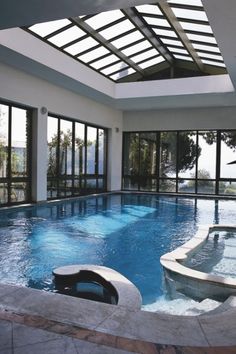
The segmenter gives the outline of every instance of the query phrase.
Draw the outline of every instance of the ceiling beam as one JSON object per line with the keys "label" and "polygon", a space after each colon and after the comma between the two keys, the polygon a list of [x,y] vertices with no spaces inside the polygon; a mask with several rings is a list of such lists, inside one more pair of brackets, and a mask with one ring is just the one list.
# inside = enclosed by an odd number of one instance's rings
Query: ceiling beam
{"label": "ceiling beam", "polygon": [[[42,0],[38,1],[26,0],[8,0],[0,2],[0,29],[5,29],[15,27],[29,26],[38,23],[61,19],[65,18],[98,13],[104,11],[106,11],[145,4],[146,0],[101,0],[97,1],[93,0]],[[157,0],[149,0],[149,3],[155,3]]]}
{"label": "ceiling beam", "polygon": [[169,5],[166,0],[158,0],[158,4],[161,10],[166,18],[169,22],[179,38],[182,42],[185,48],[188,52],[199,69],[203,72],[204,72],[204,65],[201,60],[188,37],[177,19],[174,13]]}

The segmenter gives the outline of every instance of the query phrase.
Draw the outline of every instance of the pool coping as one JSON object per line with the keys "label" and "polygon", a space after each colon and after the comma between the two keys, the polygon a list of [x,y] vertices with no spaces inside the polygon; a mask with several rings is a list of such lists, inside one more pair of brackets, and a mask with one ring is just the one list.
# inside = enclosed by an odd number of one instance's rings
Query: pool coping
{"label": "pool coping", "polygon": [[169,272],[177,274],[187,278],[192,279],[203,282],[214,284],[225,287],[235,288],[235,296],[236,294],[236,279],[206,273],[199,271],[194,270],[180,263],[188,258],[188,257],[203,245],[209,236],[210,232],[217,231],[227,231],[236,230],[236,225],[201,225],[195,235],[187,242],[181,246],[172,251],[165,254],[161,256],[160,261],[165,270],[168,270]]}
{"label": "pool coping", "polygon": [[141,310],[134,310],[123,306],[107,304],[48,292],[19,286],[4,284],[0,284],[0,311],[6,314],[13,314],[21,318],[25,316],[31,316],[31,323],[43,320],[53,321],[58,325],[73,326],[78,329],[81,333],[87,333],[87,337],[97,334],[107,339],[117,337],[132,341],[132,340],[171,345],[202,347],[223,346],[236,346],[236,340],[235,334],[236,328],[236,298],[232,297],[220,312],[213,314],[206,314],[199,316],[180,316],[149,312]]}

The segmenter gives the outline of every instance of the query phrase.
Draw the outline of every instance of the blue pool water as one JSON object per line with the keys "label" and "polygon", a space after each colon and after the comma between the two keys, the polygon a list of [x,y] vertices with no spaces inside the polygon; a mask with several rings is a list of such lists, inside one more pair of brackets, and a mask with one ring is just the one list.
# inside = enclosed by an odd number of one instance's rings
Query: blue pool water
{"label": "blue pool water", "polygon": [[54,291],[53,283],[52,270],[57,267],[72,264],[83,264],[88,263],[102,265],[115,269],[132,281],[139,289],[142,295],[144,305],[155,303],[164,294],[163,275],[160,263],[160,256],[184,243],[192,237],[200,224],[219,223],[233,223],[236,219],[236,206],[235,201],[219,201],[203,199],[149,195],[126,194],[120,195],[116,195],[93,197],[87,199],[62,202],[55,204],[48,204],[44,206],[30,207],[11,212],[5,211],[0,211],[0,282],[12,283],[40,289]]}

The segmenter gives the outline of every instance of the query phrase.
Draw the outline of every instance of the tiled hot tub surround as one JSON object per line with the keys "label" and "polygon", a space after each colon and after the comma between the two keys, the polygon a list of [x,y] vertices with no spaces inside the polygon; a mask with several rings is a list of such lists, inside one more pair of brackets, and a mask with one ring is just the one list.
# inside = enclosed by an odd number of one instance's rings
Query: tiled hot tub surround
{"label": "tiled hot tub surround", "polygon": [[161,257],[160,261],[164,269],[167,282],[174,282],[174,286],[176,290],[184,293],[189,296],[197,298],[200,300],[205,298],[224,299],[232,295],[236,295],[236,279],[210,274],[194,270],[185,266],[181,263],[203,246],[211,232],[216,231],[236,231],[236,225],[203,225],[205,226],[200,226],[195,236],[183,245],[171,252],[165,254]]}

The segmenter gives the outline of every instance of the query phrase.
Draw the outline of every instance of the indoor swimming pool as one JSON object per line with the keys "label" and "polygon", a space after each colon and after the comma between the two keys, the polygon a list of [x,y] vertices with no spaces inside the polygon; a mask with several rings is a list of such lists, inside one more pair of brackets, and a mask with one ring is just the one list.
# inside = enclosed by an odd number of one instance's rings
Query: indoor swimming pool
{"label": "indoor swimming pool", "polygon": [[55,291],[53,281],[52,270],[58,267],[73,264],[92,264],[101,265],[112,268],[122,274],[135,284],[141,293],[143,301],[143,307],[154,311],[158,309],[158,304],[163,308],[167,300],[162,268],[160,264],[160,256],[173,250],[183,244],[195,234],[200,224],[229,224],[236,220],[235,200],[221,200],[139,194],[131,194],[127,193],[93,197],[50,203],[42,205],[0,211],[0,265],[1,269],[0,282],[25,286],[50,291]]}

